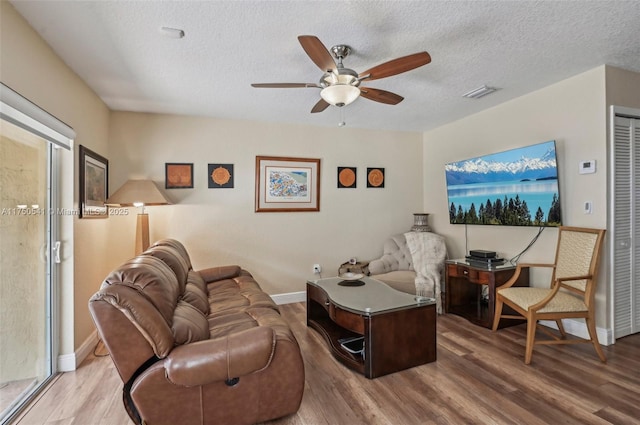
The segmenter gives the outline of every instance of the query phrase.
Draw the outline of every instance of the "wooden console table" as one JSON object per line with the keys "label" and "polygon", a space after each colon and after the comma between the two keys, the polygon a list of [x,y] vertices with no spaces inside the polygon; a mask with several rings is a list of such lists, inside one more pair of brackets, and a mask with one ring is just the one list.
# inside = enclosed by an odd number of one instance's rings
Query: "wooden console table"
{"label": "wooden console table", "polygon": [[[496,290],[510,279],[514,274],[515,266],[507,264],[486,268],[471,265],[463,259],[446,261],[445,272],[446,287],[445,298],[445,311],[465,318],[474,324],[488,328],[492,328],[495,310],[495,298]],[[524,268],[514,286],[529,286],[529,268]],[[501,328],[523,323],[521,320],[507,319],[501,319],[499,327]],[[505,305],[503,310],[504,314],[517,314]]]}

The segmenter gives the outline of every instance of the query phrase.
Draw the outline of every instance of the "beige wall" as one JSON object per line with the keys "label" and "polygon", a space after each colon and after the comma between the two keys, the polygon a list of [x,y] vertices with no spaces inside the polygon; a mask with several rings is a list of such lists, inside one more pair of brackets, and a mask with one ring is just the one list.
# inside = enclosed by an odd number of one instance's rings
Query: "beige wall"
{"label": "beige wall", "polygon": [[[383,240],[392,234],[407,231],[413,223],[413,212],[420,212],[422,203],[422,135],[418,133],[356,130],[348,128],[327,128],[179,116],[114,112],[111,120],[109,154],[111,161],[111,184],[115,190],[129,178],[152,178],[175,205],[150,207],[151,239],[174,237],[184,242],[191,255],[195,268],[229,264],[240,264],[254,274],[267,293],[276,294],[304,291],[307,278],[313,278],[312,265],[319,262],[323,267],[323,276],[335,275],[340,264],[351,257],[371,259],[382,254]],[[321,158],[320,212],[272,213],[254,213],[255,155]],[[132,207],[129,217],[111,217],[110,262],[115,264],[132,255],[136,212]],[[194,162],[195,189],[164,189],[164,167],[166,162]],[[235,189],[207,189],[207,167],[208,163],[234,163]],[[337,189],[337,166],[357,166],[357,189]],[[384,167],[386,176],[385,189],[366,188],[365,173],[367,167]]]}
{"label": "beige wall", "polygon": [[[77,208],[78,163],[77,146],[81,144],[106,156],[108,141],[108,129],[109,111],[104,104],[75,73],[74,74],[7,1],[0,1],[0,79],[5,84],[74,128],[77,136],[72,153],[61,150],[61,207]],[[88,312],[87,301],[91,294],[96,291],[107,270],[106,260],[108,256],[107,233],[108,220],[80,220],[75,216],[61,216],[62,263],[60,267],[62,275],[59,288],[61,300],[61,337],[59,349],[60,354],[71,354],[95,329]]]}
{"label": "beige wall", "polygon": [[614,67],[606,66],[606,86],[607,106],[611,105],[620,106],[631,108],[640,108],[640,73],[633,72]]}
{"label": "beige wall", "polygon": [[[452,258],[465,254],[465,227],[449,225],[443,165],[448,162],[553,139],[557,141],[563,214],[565,224],[598,227],[606,227],[606,107],[611,104],[638,108],[639,75],[604,66],[595,69],[478,114],[425,133],[378,132],[341,128],[325,128],[160,115],[111,113],[97,96],[68,68],[6,1],[0,1],[0,80],[72,126],[78,134],[75,145],[82,144],[110,159],[110,194],[129,177],[152,178],[163,188],[165,162],[195,162],[195,189],[165,191],[176,205],[151,208],[151,238],[175,237],[185,241],[197,268],[238,262],[253,272],[271,294],[303,290],[313,263],[322,263],[324,276],[335,274],[339,264],[353,255],[367,260],[380,254],[384,237],[410,228],[413,212],[428,211],[433,230],[446,236]],[[133,254],[134,209],[129,216],[98,220],[80,220],[74,217],[61,217],[63,248],[61,292],[62,332],[60,353],[72,353],[94,330],[87,308],[87,301],[107,272],[121,261]],[[322,158],[321,212],[315,213],[254,213],[254,163],[256,154]],[[493,249],[507,258],[519,252],[536,233],[532,228],[469,226],[469,248]],[[67,207],[77,207],[77,148],[72,153],[62,152],[62,204]],[[206,163],[234,163],[236,177],[234,189],[206,189]],[[550,261],[556,237],[555,229],[547,229],[523,261]],[[336,166],[358,166],[358,189],[336,189]],[[367,165],[386,167],[386,189],[367,189],[364,176]],[[605,297],[608,283],[605,279],[598,292],[598,326],[607,326]],[[591,175],[578,175],[578,160],[597,159],[598,173]],[[594,201],[593,215],[583,215],[581,207],[585,200]]]}
{"label": "beige wall", "polygon": [[[602,66],[480,113],[468,117],[424,134],[424,168],[426,184],[424,196],[426,209],[432,213],[432,225],[436,232],[446,236],[451,257],[465,256],[465,226],[449,224],[444,171],[444,163],[556,139],[562,214],[564,225],[606,228],[606,175],[606,139],[605,67]],[[523,227],[468,226],[468,248],[494,250],[507,259],[524,249],[537,232],[537,228]],[[552,262],[558,229],[548,228],[542,234],[539,240],[520,260],[528,262]],[[597,294],[597,322],[600,327],[609,327],[607,309],[608,280],[603,270]],[[579,175],[578,170],[579,160],[597,160],[597,170],[595,174]],[[593,214],[583,214],[582,206],[585,201],[593,201]],[[603,255],[603,269],[607,268],[606,259]]]}

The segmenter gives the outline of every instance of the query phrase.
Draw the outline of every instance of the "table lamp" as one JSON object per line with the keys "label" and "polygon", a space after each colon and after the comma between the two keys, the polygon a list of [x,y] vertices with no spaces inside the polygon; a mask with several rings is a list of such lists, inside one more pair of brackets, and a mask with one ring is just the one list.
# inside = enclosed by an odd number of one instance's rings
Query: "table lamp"
{"label": "table lamp", "polygon": [[125,184],[120,187],[113,195],[108,198],[105,204],[111,206],[131,206],[140,207],[141,210],[137,217],[135,248],[135,256],[146,250],[149,246],[149,219],[148,215],[144,210],[145,206],[165,205],[170,204],[169,200],[162,194],[153,181],[149,180],[128,180]]}

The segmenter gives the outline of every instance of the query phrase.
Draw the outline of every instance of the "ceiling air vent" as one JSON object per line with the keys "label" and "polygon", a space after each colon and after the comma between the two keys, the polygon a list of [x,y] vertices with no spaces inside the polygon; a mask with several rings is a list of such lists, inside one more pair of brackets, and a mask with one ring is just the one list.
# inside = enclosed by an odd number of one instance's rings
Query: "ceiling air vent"
{"label": "ceiling air vent", "polygon": [[490,87],[484,85],[480,87],[479,87],[464,94],[461,96],[468,98],[476,99],[492,93],[499,89],[498,88]]}

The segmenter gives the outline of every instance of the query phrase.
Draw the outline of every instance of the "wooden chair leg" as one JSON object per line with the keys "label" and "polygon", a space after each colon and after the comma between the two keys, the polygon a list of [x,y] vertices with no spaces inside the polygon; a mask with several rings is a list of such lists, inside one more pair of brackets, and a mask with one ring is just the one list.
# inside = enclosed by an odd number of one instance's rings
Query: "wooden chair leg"
{"label": "wooden chair leg", "polygon": [[593,344],[596,352],[600,360],[604,363],[606,363],[606,358],[604,353],[598,340],[597,333],[595,326],[595,321],[591,318],[585,318],[585,320],[591,341]]}
{"label": "wooden chair leg", "polygon": [[527,334],[526,343],[525,360],[525,364],[529,365],[531,362],[537,324],[537,320],[529,315],[527,318]]}
{"label": "wooden chair leg", "polygon": [[501,298],[502,297],[497,296],[495,302],[495,310],[492,327],[492,331],[494,331],[495,332],[498,328],[502,311],[503,307],[503,302]]}
{"label": "wooden chair leg", "polygon": [[565,337],[566,339],[566,334],[565,330],[563,326],[562,319],[556,319],[555,321],[557,325],[559,332],[564,340]]}

